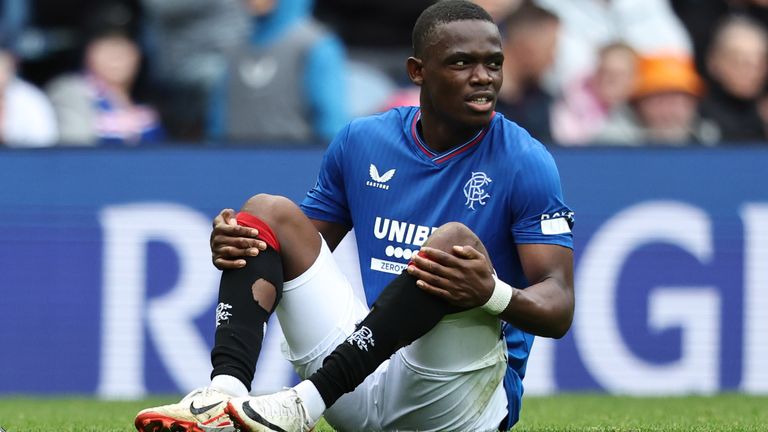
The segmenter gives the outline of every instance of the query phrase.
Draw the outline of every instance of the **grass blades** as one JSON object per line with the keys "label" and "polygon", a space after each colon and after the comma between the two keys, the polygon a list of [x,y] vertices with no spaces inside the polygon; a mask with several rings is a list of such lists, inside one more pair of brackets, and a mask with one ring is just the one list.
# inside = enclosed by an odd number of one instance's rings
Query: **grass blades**
{"label": "grass blades", "polygon": [[[632,398],[593,394],[566,394],[548,397],[524,397],[522,419],[512,432],[559,432],[582,431],[673,432],[768,431],[768,396],[749,396],[738,394],[726,394],[710,397]],[[8,432],[135,432],[132,424],[135,414],[143,408],[176,402],[181,396],[160,397],[136,401],[103,401],[94,399],[73,397],[61,398],[6,397],[0,397],[0,426]],[[333,432],[332,428],[322,421],[315,429],[316,432]]]}

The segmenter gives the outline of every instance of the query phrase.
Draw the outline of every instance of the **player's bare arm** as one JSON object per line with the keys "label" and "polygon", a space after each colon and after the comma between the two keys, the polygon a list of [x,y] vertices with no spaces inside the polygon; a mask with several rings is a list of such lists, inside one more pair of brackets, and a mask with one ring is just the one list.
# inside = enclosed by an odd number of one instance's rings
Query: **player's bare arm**
{"label": "player's bare arm", "polygon": [[331,251],[334,251],[343,238],[351,229],[341,224],[325,221],[313,219],[310,219],[320,234],[322,235]]}
{"label": "player's bare arm", "polygon": [[499,316],[523,331],[540,336],[556,338],[564,337],[571,325],[574,310],[573,265],[573,251],[569,248],[557,245],[541,244],[520,244],[517,248],[523,270],[531,285],[524,289],[513,289],[511,299],[507,307]]}

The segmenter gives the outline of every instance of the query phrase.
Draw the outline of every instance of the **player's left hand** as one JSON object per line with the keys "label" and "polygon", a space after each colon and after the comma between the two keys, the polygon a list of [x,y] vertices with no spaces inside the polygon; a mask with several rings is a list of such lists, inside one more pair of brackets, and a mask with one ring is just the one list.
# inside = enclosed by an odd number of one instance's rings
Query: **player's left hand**
{"label": "player's left hand", "polygon": [[430,247],[423,247],[419,254],[414,255],[412,259],[413,264],[407,268],[408,273],[417,278],[417,285],[420,289],[442,298],[452,304],[469,309],[483,305],[490,298],[495,283],[492,276],[492,266],[481,252],[470,246],[454,246],[450,253]]}

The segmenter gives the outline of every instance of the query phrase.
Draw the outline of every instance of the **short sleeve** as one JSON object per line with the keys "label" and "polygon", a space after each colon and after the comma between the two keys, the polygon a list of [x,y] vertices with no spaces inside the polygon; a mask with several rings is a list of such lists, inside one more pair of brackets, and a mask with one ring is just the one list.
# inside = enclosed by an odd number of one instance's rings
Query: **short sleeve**
{"label": "short sleeve", "polygon": [[309,218],[336,223],[351,227],[352,225],[344,182],[344,150],[349,134],[350,125],[346,125],[336,136],[329,146],[323,158],[316,184],[307,194],[300,206],[303,211]]}
{"label": "short sleeve", "polygon": [[516,242],[520,244],[555,244],[573,249],[572,229],[574,221],[574,213],[564,202],[559,174],[553,158],[542,145],[538,144],[525,155],[528,159],[524,169],[517,177],[513,191],[512,200],[514,219],[511,230]]}

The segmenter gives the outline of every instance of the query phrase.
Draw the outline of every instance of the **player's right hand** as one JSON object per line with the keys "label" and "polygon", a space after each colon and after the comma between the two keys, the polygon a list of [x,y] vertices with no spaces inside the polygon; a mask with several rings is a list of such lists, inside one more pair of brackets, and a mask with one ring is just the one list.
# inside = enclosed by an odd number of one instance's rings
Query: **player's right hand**
{"label": "player's right hand", "polygon": [[236,222],[236,212],[232,209],[224,209],[213,220],[213,227],[210,239],[213,265],[221,270],[242,268],[246,265],[245,256],[257,256],[259,252],[265,250],[267,246],[264,241],[257,239],[258,233],[257,229],[240,225]]}

